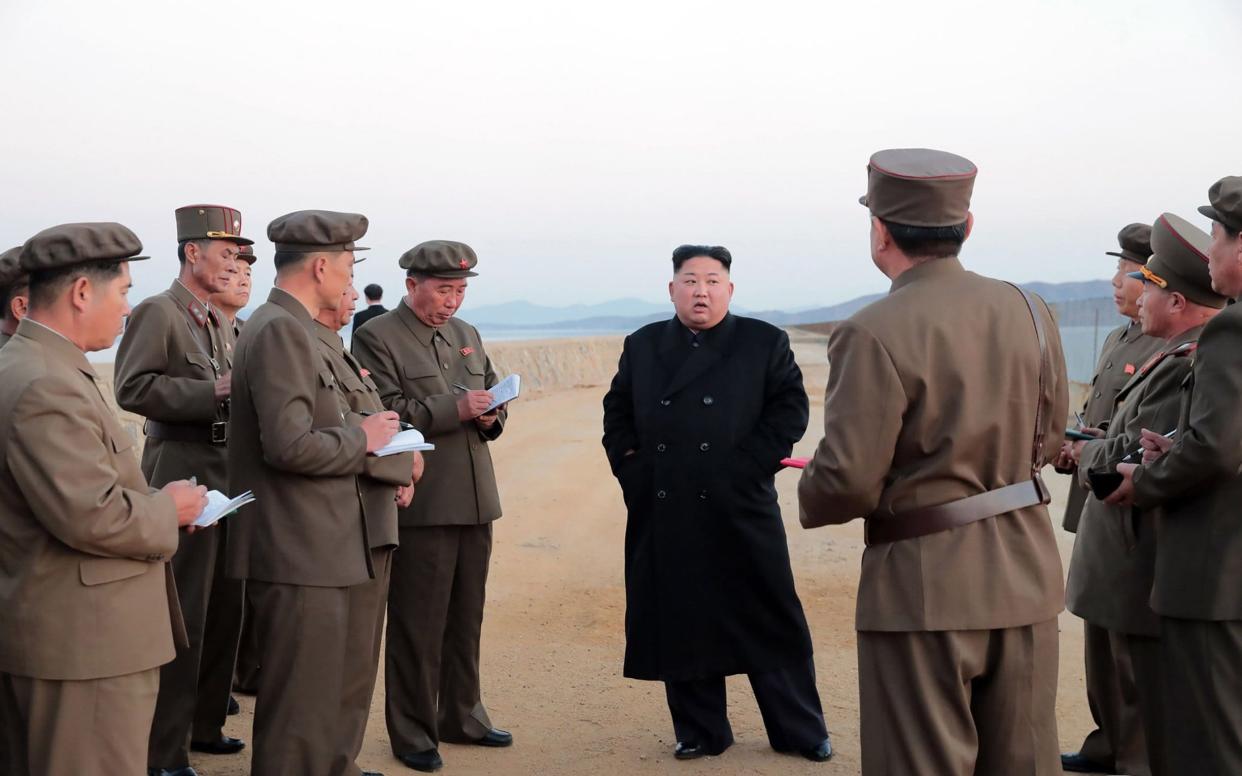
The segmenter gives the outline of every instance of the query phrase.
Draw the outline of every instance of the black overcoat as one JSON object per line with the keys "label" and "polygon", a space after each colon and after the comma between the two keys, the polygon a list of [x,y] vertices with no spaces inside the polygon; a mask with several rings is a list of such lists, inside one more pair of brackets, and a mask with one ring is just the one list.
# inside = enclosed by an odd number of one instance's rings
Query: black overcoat
{"label": "black overcoat", "polygon": [[673,681],[743,673],[759,673],[806,661],[812,651],[808,628],[794,584],[773,477],[808,424],[808,400],[785,333],[768,323],[729,314],[719,325],[695,336],[676,319],[647,325],[626,338],[618,370],[604,401],[604,446],[629,511],[624,551],[627,594],[625,676]]}

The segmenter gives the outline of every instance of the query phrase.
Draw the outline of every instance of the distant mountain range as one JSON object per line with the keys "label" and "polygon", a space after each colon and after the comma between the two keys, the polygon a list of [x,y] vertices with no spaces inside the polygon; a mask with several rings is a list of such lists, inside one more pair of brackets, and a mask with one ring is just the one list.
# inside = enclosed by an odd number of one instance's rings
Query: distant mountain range
{"label": "distant mountain range", "polygon": [[[580,304],[563,307],[544,306],[522,301],[471,308],[464,315],[473,325],[494,330],[525,329],[567,329],[607,332],[632,330],[647,323],[672,317],[670,302],[655,303],[637,299],[620,299],[591,305]],[[1112,290],[1110,280],[1097,280],[1062,283],[1029,283],[1022,286],[1040,295],[1057,309],[1062,325],[1092,325],[1097,311],[1105,321],[1116,316],[1111,300]],[[883,295],[872,294],[834,305],[797,310],[792,312],[773,310],[753,312],[734,307],[733,311],[784,326],[842,320]]]}

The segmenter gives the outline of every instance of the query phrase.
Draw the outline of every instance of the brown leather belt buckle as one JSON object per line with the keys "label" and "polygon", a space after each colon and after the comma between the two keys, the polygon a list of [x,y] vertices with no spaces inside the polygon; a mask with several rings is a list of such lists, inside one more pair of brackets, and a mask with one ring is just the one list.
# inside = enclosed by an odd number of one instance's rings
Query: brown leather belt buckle
{"label": "brown leather belt buckle", "polygon": [[210,431],[210,442],[214,445],[223,445],[227,443],[227,421],[216,421],[211,424]]}

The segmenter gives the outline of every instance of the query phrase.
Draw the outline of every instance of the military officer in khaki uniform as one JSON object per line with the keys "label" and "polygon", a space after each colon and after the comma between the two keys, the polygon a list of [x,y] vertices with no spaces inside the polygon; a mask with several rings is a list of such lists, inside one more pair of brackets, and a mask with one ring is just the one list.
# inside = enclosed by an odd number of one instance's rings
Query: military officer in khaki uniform
{"label": "military officer in khaki uniform", "polygon": [[1068,404],[1063,354],[1054,320],[1043,301],[1011,285],[966,271],[956,256],[973,223],[968,209],[977,168],[962,156],[922,149],[897,149],[872,155],[865,204],[870,208],[872,261],[893,281],[890,294],[838,325],[829,340],[830,377],[826,391],[825,434],[798,483],[802,524],[813,527],[866,518],[866,540],[857,603],[862,766],[865,776],[921,774],[1060,774],[1056,727],[1057,617],[1063,606],[1062,569],[1039,472],[1061,443]]}
{"label": "military officer in khaki uniform", "polygon": [[19,266],[20,245],[0,254],[0,349],[10,340],[21,320],[26,314],[28,307],[28,276]]}
{"label": "military officer in khaki uniform", "polygon": [[351,348],[376,384],[384,404],[420,430],[437,448],[426,459],[426,471],[411,506],[399,511],[401,549],[394,556],[389,598],[386,649],[386,719],[394,754],[409,767],[426,772],[440,768],[439,741],[508,747],[513,736],[493,727],[482,701],[479,673],[479,645],[492,538],[491,523],[502,515],[488,443],[502,433],[507,414],[503,407],[484,413],[492,400],[487,390],[498,381],[476,328],[455,317],[477,262],[475,252],[462,242],[430,241],[416,246],[401,257],[400,266],[407,271],[407,296],[395,309],[374,318],[356,331]]}
{"label": "military officer in khaki uniform", "polygon": [[[229,493],[226,452],[229,384],[233,334],[220,312],[209,304],[209,295],[224,290],[235,268],[238,245],[252,242],[241,236],[241,215],[232,208],[210,205],[193,205],[176,209],[179,273],[169,289],[138,304],[130,316],[115,361],[115,391],[119,407],[145,417],[146,441],[142,456],[143,472],[154,486],[191,477],[211,489]],[[240,622],[210,634],[205,629],[207,606],[216,578],[217,558],[227,533],[227,524],[183,536],[172,564],[191,646],[161,670],[160,694],[148,752],[151,774],[193,775],[189,762],[192,726],[198,705],[206,707],[222,723],[228,703],[228,686],[211,697],[198,696],[200,667],[206,638],[232,640],[225,648],[232,655],[235,651]],[[195,747],[215,753],[233,753],[245,747],[243,741],[220,734],[215,739],[195,742]]]}
{"label": "military officer in khaki uniform", "polygon": [[[1201,329],[1225,306],[1226,298],[1213,292],[1206,260],[1210,237],[1178,216],[1165,213],[1152,225],[1155,254],[1135,275],[1146,282],[1138,304],[1143,334],[1164,342],[1162,350],[1142,364],[1118,394],[1117,407],[1103,439],[1075,442],[1072,451],[1082,486],[1090,488],[1092,476],[1113,475],[1116,464],[1139,448],[1142,428],[1166,431],[1176,428],[1181,400],[1181,386],[1189,374]],[[1141,762],[1130,761],[1120,772],[1131,774],[1173,774],[1164,761],[1162,677],[1159,655],[1159,620],[1149,605],[1156,551],[1155,516],[1137,508],[1106,505],[1093,494],[1086,502],[1071,561],[1067,587],[1067,607],[1094,628],[1106,630],[1114,642],[1125,642],[1124,656],[1127,672],[1131,668],[1142,725],[1135,750],[1148,754]]]}
{"label": "military officer in khaki uniform", "polygon": [[[1138,694],[1124,639],[1088,622],[1083,629],[1088,704],[1096,725],[1077,752],[1062,754],[1063,769],[1077,772],[1119,772],[1145,776],[1147,759],[1137,705]],[[1101,349],[1096,371],[1081,415],[1085,428],[1105,429],[1113,413],[1119,391],[1163,345],[1163,339],[1144,334],[1138,321],[1137,302],[1144,284],[1130,275],[1139,271],[1151,255],[1151,225],[1132,222],[1118,233],[1120,251],[1106,253],[1117,258],[1117,269],[1112,281],[1115,306],[1129,320],[1109,333]],[[1075,532],[1089,491],[1076,482],[1069,489],[1063,524],[1066,531]],[[1063,444],[1057,470],[1076,473],[1069,442]]]}
{"label": "military officer in khaki uniform", "polygon": [[[241,637],[237,643],[237,656],[233,670],[237,678],[232,686],[253,696],[258,681],[253,620],[253,611],[246,599],[246,587],[241,581],[227,579],[222,569],[226,553],[220,553],[216,561],[216,582],[211,588],[211,599],[207,604],[207,634],[223,628],[241,617]],[[236,317],[250,302],[251,272],[256,260],[254,245],[237,246],[237,272],[229,277],[229,288],[211,295],[211,303],[223,313],[232,332],[234,344],[245,320]],[[202,660],[205,668],[199,672],[199,693],[205,690],[202,680],[217,677],[217,673],[209,667],[231,659],[224,640],[208,638]],[[191,739],[198,741],[212,741],[223,733],[214,730],[218,717],[214,714],[207,714],[206,706],[200,704],[194,716],[194,729]],[[235,699],[229,697],[229,715],[241,710]],[[239,600],[244,615],[237,615],[235,609]]]}
{"label": "military officer in khaki uniform", "polygon": [[[1190,376],[1184,382],[1176,435],[1167,440],[1159,434],[1166,429],[1143,430],[1144,463],[1118,463],[1124,482],[1106,501],[1123,506],[1132,503],[1146,512],[1158,507],[1156,561],[1150,604],[1160,618],[1160,649],[1164,674],[1167,761],[1170,773],[1210,776],[1242,773],[1242,599],[1237,593],[1242,583],[1242,523],[1238,519],[1238,506],[1242,501],[1242,413],[1242,307],[1234,303],[1212,319],[1201,332]],[[1207,260],[1214,292],[1235,299],[1242,295],[1242,177],[1228,176],[1209,188],[1209,204],[1199,210],[1213,220]]]}
{"label": "military officer in khaki uniform", "polygon": [[351,278],[356,241],[366,233],[368,220],[360,214],[316,210],[292,212],[269,223],[268,236],[275,244],[276,287],[245,324],[237,343],[232,381],[228,482],[235,491],[252,490],[257,500],[230,519],[227,575],[244,580],[254,607],[261,666],[255,717],[251,773],[255,776],[358,776],[357,766],[340,758],[342,729],[346,722],[346,679],[366,670],[373,655],[353,649],[351,605],[358,587],[374,578],[357,477],[366,471],[368,454],[386,445],[399,427],[395,412],[381,412],[349,425],[343,415],[336,380],[318,352],[314,318],[325,308],[336,309]]}
{"label": "military officer in khaki uniform", "polygon": [[252,268],[257,259],[252,245],[238,246],[236,272],[231,278],[225,290],[212,294],[210,301],[218,309],[223,312],[235,335],[239,334],[244,320],[237,316],[249,302],[252,292]]}
{"label": "military officer in khaki uniform", "polygon": [[111,347],[128,312],[129,263],[147,258],[135,234],[118,223],[65,224],[42,231],[24,244],[19,265],[30,274],[30,313],[0,355],[0,621],[0,717],[17,727],[5,736],[11,747],[5,772],[14,776],[112,776],[143,773],[161,666],[174,658],[174,643],[185,644],[185,633],[167,560],[178,549],[178,527],[192,523],[205,505],[204,488],[179,480],[151,489],[139,468],[132,439],[103,395],[105,387],[84,354]]}
{"label": "military officer in khaki uniform", "polygon": [[[240,706],[231,694],[235,665],[240,659],[245,593],[244,582],[227,578],[225,571],[226,552],[221,549],[217,554],[204,625],[205,636],[199,670],[198,697],[205,699],[227,698],[227,704],[223,709],[217,702],[200,702],[196,706],[191,733],[191,749],[209,752],[230,748],[223,727],[226,717],[240,713]],[[210,295],[210,302],[223,316],[222,324],[231,330],[234,339],[225,343],[225,360],[231,364],[236,337],[242,322],[236,314],[248,304],[251,288],[251,269],[256,259],[252,245],[238,245],[234,273],[229,275],[227,289]],[[219,547],[226,547],[228,525],[226,521],[217,525],[222,531]]]}
{"label": "military officer in khaki uniform", "polygon": [[[342,726],[341,752],[350,761],[357,757],[363,744],[378,667],[393,552],[398,544],[397,506],[409,506],[413,494],[412,479],[420,452],[367,459],[367,469],[358,480],[374,572],[373,580],[350,588],[354,599],[350,601],[349,651],[371,655],[368,664],[357,664],[365,670],[343,678],[346,720]],[[320,353],[333,376],[340,392],[347,423],[356,423],[369,414],[385,411],[377,389],[367,372],[344,346],[338,331],[348,325],[356,307],[357,293],[352,284],[346,290],[339,310],[323,309],[316,319],[316,331]]]}

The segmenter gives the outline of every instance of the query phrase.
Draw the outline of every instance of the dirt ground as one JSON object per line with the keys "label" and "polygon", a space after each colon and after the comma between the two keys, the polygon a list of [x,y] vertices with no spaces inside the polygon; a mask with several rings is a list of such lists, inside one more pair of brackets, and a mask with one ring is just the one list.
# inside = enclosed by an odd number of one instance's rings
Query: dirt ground
{"label": "dirt ground", "polygon": [[[813,634],[819,688],[837,756],[829,763],[815,764],[770,750],[745,676],[727,681],[736,744],[722,756],[681,763],[670,756],[674,741],[661,685],[622,678],[624,594],[622,585],[623,505],[600,446],[602,386],[564,391],[514,403],[506,434],[493,446],[505,515],[497,524],[482,648],[483,695],[495,725],[514,732],[515,746],[501,750],[443,745],[444,774],[782,774],[859,774],[858,697],[853,619],[856,585],[862,547],[861,522],[806,532],[797,524],[796,472],[782,472],[777,479],[798,589]],[[1062,750],[1076,748],[1090,727],[1083,680],[1081,620],[1062,614],[1058,712]],[[797,345],[812,403],[811,425],[795,454],[810,455],[822,430],[822,396],[827,373],[821,344]],[[389,774],[412,773],[392,757],[383,717],[383,679],[381,675],[360,766]],[[248,772],[248,752],[233,756],[195,756],[193,764],[202,776],[240,776]],[[230,719],[227,733],[250,740],[254,699],[239,696],[243,713]],[[1052,509],[1058,527],[1068,479],[1048,472],[1055,499]],[[1073,536],[1060,532],[1063,559],[1067,560]]]}

